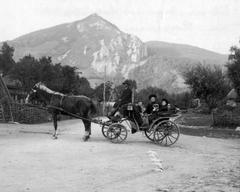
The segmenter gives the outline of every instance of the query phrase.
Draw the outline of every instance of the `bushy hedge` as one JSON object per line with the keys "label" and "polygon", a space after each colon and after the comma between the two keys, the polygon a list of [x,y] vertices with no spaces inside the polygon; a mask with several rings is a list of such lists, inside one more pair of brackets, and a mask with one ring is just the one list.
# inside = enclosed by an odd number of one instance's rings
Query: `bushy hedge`
{"label": "bushy hedge", "polygon": [[32,107],[30,107],[25,104],[15,103],[11,103],[11,107],[13,119],[14,122],[16,122],[28,124],[32,124],[43,123],[51,121],[51,117],[48,111],[39,109]]}
{"label": "bushy hedge", "polygon": [[214,109],[212,116],[213,114],[213,120],[214,126],[226,127],[231,128],[235,128],[238,126],[240,126],[240,104],[236,104],[238,105],[236,107],[232,107],[227,105],[223,105],[219,106],[215,111]]}

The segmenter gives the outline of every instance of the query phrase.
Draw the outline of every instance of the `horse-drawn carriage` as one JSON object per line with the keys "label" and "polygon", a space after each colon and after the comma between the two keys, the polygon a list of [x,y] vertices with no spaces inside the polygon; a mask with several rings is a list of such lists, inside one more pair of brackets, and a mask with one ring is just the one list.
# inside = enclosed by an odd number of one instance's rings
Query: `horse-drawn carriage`
{"label": "horse-drawn carriage", "polygon": [[147,126],[141,127],[138,123],[134,115],[133,103],[129,103],[119,108],[119,114],[120,112],[119,118],[117,122],[109,121],[103,123],[102,128],[102,132],[103,136],[107,138],[110,141],[114,143],[120,143],[124,141],[127,137],[129,131],[133,129],[137,132],[143,132],[148,139],[160,145],[166,146],[170,146],[174,144],[178,139],[180,135],[180,131],[177,125],[173,122],[175,118],[180,115],[177,115],[175,110],[171,110],[162,112],[160,111],[153,114],[147,115],[143,115],[142,118],[153,117],[151,122]]}
{"label": "horse-drawn carriage", "polygon": [[174,112],[170,111],[164,113],[160,112],[153,114],[155,118],[153,120],[149,125],[144,127],[140,127],[134,115],[134,104],[130,103],[119,108],[120,114],[121,114],[120,118],[116,121],[109,120],[104,122],[99,119],[93,119],[89,118],[89,114],[93,114],[96,113],[96,109],[91,99],[84,96],[68,96],[51,90],[41,83],[37,83],[34,87],[26,99],[26,103],[27,103],[33,100],[36,100],[45,104],[45,109],[49,111],[52,114],[54,127],[55,129],[53,134],[53,138],[56,139],[58,134],[57,129],[57,115],[60,114],[66,115],[81,119],[83,121],[85,128],[85,134],[83,139],[86,141],[90,138],[91,132],[91,122],[99,124],[102,126],[102,132],[104,136],[109,140],[114,143],[121,143],[127,138],[128,132],[127,126],[128,128],[133,129],[138,132],[144,132],[146,136],[149,140],[154,141],[158,144],[166,146],[170,146],[174,144],[178,139],[180,135],[180,131],[178,127],[171,119],[178,116]]}

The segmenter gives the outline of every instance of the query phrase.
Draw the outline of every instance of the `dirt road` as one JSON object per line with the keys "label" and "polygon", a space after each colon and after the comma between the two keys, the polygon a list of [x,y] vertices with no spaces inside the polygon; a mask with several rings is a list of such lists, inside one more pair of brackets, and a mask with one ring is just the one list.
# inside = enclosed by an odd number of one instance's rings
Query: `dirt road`
{"label": "dirt road", "polygon": [[[219,139],[181,135],[179,140],[175,143],[173,147],[163,147],[156,145],[141,134],[137,133],[133,135],[129,133],[127,140],[120,144],[114,144],[110,142],[102,136],[100,126],[93,123],[92,130],[93,133],[91,139],[87,142],[82,141],[84,130],[82,122],[78,120],[71,120],[59,122],[59,128],[60,132],[59,139],[55,140],[51,139],[51,134],[53,127],[51,123],[36,125],[6,124],[0,124],[0,192],[121,192],[150,192],[154,191],[177,192],[186,192],[190,191],[201,192],[207,191],[212,192],[218,191],[225,192],[240,192],[240,139]],[[148,151],[156,151],[164,171],[156,171],[157,165],[153,164]]]}

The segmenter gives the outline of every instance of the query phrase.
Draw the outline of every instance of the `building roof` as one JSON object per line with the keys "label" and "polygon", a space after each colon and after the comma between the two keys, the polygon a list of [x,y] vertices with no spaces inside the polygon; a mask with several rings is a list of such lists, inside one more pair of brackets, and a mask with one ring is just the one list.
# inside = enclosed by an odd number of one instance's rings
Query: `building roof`
{"label": "building roof", "polygon": [[13,80],[8,76],[4,76],[3,79],[4,82],[7,87],[21,87],[22,85],[20,81],[18,80]]}
{"label": "building roof", "polygon": [[236,91],[237,90],[233,89],[227,94],[227,99],[232,99],[233,100],[237,99],[238,96]]}

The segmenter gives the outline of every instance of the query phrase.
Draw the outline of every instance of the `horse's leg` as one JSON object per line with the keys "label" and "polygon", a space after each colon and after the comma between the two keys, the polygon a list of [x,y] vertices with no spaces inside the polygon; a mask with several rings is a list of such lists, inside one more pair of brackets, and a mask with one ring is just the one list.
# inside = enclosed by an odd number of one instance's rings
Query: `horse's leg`
{"label": "horse's leg", "polygon": [[57,139],[58,138],[57,135],[58,137],[57,123],[57,114],[55,113],[52,114],[54,128],[53,137],[52,135],[53,139]]}
{"label": "horse's leg", "polygon": [[90,138],[91,132],[91,122],[87,120],[82,120],[84,124],[85,128],[85,134],[83,138],[84,141],[86,141]]}

